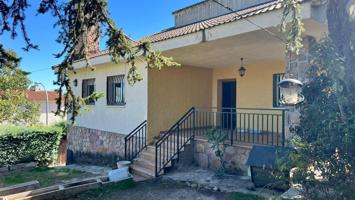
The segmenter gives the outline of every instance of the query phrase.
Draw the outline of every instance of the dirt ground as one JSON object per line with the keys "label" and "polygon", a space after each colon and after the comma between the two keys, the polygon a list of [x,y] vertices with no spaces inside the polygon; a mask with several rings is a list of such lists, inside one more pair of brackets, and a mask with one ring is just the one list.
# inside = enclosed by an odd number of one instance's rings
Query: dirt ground
{"label": "dirt ground", "polygon": [[231,199],[231,195],[227,193],[219,192],[209,191],[202,189],[188,187],[186,184],[179,183],[171,181],[163,181],[159,179],[157,180],[153,180],[141,182],[138,183],[132,188],[124,190],[111,191],[95,197],[91,194],[85,193],[70,199],[84,199],[88,200],[92,199],[109,200],[159,200],[216,200]]}

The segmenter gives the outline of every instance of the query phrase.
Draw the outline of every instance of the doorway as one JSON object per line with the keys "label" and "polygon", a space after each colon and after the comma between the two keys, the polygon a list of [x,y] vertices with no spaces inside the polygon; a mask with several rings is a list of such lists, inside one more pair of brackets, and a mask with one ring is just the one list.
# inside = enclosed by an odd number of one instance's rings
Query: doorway
{"label": "doorway", "polygon": [[224,130],[225,129],[234,129],[236,126],[236,94],[237,96],[236,89],[236,81],[234,80],[225,80],[221,82],[221,112],[222,110],[221,117],[221,124]]}

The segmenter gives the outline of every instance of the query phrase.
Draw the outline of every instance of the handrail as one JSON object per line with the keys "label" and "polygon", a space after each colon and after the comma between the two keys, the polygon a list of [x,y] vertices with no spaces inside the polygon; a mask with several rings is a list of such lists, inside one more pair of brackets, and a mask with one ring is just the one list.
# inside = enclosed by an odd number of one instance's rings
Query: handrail
{"label": "handrail", "polygon": [[156,143],[158,143],[164,139],[167,135],[169,135],[170,132],[175,129],[178,124],[181,123],[182,120],[193,111],[196,109],[193,107],[191,108],[177,121],[167,132],[162,135]]}
{"label": "handrail", "polygon": [[255,111],[259,110],[272,111],[288,111],[288,109],[286,108],[255,108],[239,107],[195,107],[196,110],[209,110],[216,109],[221,110],[225,109],[230,110],[257,110]]}
{"label": "handrail", "polygon": [[216,108],[208,108],[204,109],[195,109],[196,121],[196,136],[206,136],[209,129],[214,128],[220,129],[226,132],[228,132],[231,145],[235,142],[240,142],[264,145],[281,146],[285,146],[285,115],[286,109],[268,109],[250,108],[252,109],[244,108],[221,108],[217,110]]}
{"label": "handrail", "polygon": [[133,134],[134,136],[134,134],[137,130],[138,129],[142,126],[147,123],[147,120],[144,121],[140,124],[132,131],[126,136],[125,135],[125,140],[127,137],[127,139],[131,137]]}
{"label": "handrail", "polygon": [[[195,118],[195,108],[193,107],[187,111],[165,134],[155,143],[155,177],[159,176],[160,172],[170,163],[171,163],[174,158],[179,158],[179,153],[190,140],[194,137]],[[193,132],[182,129],[180,130],[181,126],[185,128],[192,128]]]}
{"label": "handrail", "polygon": [[179,159],[179,154],[186,144],[196,136],[206,136],[208,131],[213,128],[217,128],[228,132],[231,144],[235,142],[242,142],[262,145],[285,146],[285,116],[287,109],[241,108],[217,108],[205,108],[205,110],[198,108],[192,107],[166,132],[155,142],[155,175],[159,176],[162,170],[170,164],[172,164],[173,159]]}
{"label": "handrail", "polygon": [[146,120],[140,124],[129,134],[124,138],[125,142],[125,159],[131,161],[145,148],[147,147],[146,134],[147,136],[147,120]]}

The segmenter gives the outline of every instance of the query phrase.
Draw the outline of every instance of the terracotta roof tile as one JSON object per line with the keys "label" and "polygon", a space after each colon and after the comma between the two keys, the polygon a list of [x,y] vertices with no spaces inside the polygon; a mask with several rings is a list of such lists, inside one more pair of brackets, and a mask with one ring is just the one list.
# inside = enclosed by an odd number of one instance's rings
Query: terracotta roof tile
{"label": "terracotta roof tile", "polygon": [[[152,35],[145,37],[138,42],[135,42],[132,40],[134,43],[138,44],[142,41],[149,41],[153,43],[170,39],[193,33],[216,26],[236,21],[242,19],[261,14],[280,9],[282,8],[282,3],[281,5],[282,0],[276,0],[269,2],[248,8],[232,13],[227,14],[209,19],[191,24],[180,27],[174,27]],[[104,55],[108,55],[110,51],[105,50],[89,56],[91,58],[98,57]],[[298,0],[302,3],[308,0]]]}
{"label": "terracotta roof tile", "polygon": [[[28,100],[33,101],[45,101],[46,99],[45,91],[39,91],[27,90],[26,92],[26,96]],[[54,91],[48,91],[48,101],[56,101],[56,100],[59,96],[58,92]]]}

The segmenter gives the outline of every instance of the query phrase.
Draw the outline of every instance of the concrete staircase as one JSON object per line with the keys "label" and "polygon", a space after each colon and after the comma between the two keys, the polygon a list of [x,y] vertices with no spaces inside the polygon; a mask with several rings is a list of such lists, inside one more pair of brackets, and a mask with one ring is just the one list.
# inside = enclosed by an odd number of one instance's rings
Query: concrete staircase
{"label": "concrete staircase", "polygon": [[[155,177],[155,164],[156,160],[155,155],[156,157],[155,150],[156,152],[155,143],[158,139],[160,137],[164,134],[162,132],[159,137],[155,139],[153,144],[148,145],[146,149],[142,150],[137,157],[132,162],[131,169],[131,173],[132,171],[133,175],[138,177],[138,179],[150,179]],[[174,152],[172,151],[165,151],[165,155],[168,156],[172,156]],[[169,162],[166,166],[165,168],[170,167],[172,167],[172,162]],[[176,158],[177,160],[177,155],[172,159],[173,163]],[[159,175],[165,174],[163,170]],[[166,152],[168,152],[172,155],[166,155]],[[174,143],[168,143],[170,144],[174,145]],[[181,151],[185,150],[183,148]]]}

